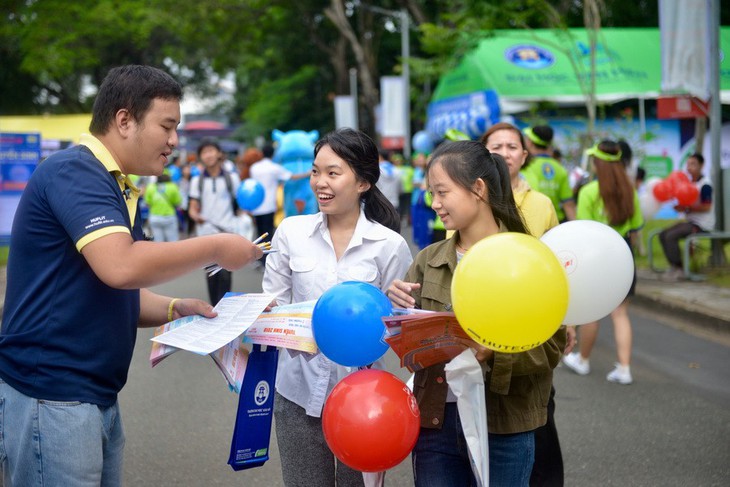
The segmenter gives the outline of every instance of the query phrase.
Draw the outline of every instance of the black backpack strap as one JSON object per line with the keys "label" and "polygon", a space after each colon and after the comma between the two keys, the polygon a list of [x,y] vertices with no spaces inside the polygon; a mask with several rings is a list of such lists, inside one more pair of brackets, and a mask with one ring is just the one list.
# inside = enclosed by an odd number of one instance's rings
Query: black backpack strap
{"label": "black backpack strap", "polygon": [[222,172],[225,180],[228,192],[231,197],[232,203],[232,207],[234,215],[236,214],[239,208],[238,207],[235,191],[233,185],[232,178],[230,172],[229,172],[222,168]]}

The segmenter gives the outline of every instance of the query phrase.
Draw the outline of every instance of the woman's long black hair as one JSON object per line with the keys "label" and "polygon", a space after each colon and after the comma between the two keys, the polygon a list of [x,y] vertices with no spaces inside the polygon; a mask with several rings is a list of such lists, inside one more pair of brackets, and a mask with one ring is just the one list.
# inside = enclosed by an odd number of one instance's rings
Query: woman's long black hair
{"label": "woman's long black hair", "polygon": [[516,205],[512,191],[509,171],[506,163],[502,157],[487,150],[480,141],[458,141],[442,143],[434,152],[427,166],[427,172],[436,164],[441,164],[448,176],[459,185],[473,193],[473,186],[477,179],[481,179],[485,182],[488,192],[488,203],[495,218],[505,226],[510,232],[528,233],[520,212]]}
{"label": "woman's long black hair", "polygon": [[375,142],[365,133],[348,128],[342,128],[327,134],[316,143],[314,150],[315,159],[322,147],[328,146],[353,169],[358,179],[369,182],[371,187],[360,196],[364,204],[364,212],[367,219],[381,224],[399,233],[400,229],[400,216],[395,208],[382,193],[376,184],[380,176],[379,153]]}

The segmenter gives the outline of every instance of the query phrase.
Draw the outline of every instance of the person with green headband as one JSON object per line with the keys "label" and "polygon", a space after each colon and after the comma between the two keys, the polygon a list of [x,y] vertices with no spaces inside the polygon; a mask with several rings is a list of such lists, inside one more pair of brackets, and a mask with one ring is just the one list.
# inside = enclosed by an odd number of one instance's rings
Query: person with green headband
{"label": "person with green headband", "polygon": [[[636,233],[644,224],[637,193],[626,171],[621,159],[622,154],[618,144],[610,140],[604,140],[586,151],[591,160],[597,179],[583,186],[578,196],[577,220],[593,220],[610,226],[622,236],[633,253],[633,244],[637,240]],[[627,385],[633,382],[630,367],[632,340],[631,323],[628,314],[628,299],[634,294],[636,282],[636,274],[634,270],[634,278],[630,289],[624,301],[611,313],[618,358],[615,368],[605,378],[610,382]],[[590,371],[589,357],[598,335],[599,325],[597,321],[578,327],[579,351],[565,356],[563,361],[568,368],[580,375],[587,375]]]}
{"label": "person with green headband", "polygon": [[526,138],[527,148],[531,157],[520,172],[527,181],[531,188],[544,194],[549,197],[553,204],[560,222],[575,219],[575,203],[570,185],[568,172],[558,161],[553,158],[550,150],[554,133],[552,128],[546,125],[539,125],[532,127],[528,127],[523,132]]}

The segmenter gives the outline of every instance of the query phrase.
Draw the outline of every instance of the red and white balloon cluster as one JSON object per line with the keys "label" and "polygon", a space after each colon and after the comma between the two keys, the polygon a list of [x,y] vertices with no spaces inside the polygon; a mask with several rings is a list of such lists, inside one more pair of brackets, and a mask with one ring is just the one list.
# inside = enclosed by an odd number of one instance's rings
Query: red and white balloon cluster
{"label": "red and white balloon cluster", "polygon": [[686,173],[676,170],[663,180],[658,178],[652,178],[647,181],[647,188],[640,198],[640,202],[642,213],[645,219],[651,218],[660,208],[662,204],[675,198],[678,205],[685,206],[690,206],[696,202],[699,195],[699,190],[690,180]]}

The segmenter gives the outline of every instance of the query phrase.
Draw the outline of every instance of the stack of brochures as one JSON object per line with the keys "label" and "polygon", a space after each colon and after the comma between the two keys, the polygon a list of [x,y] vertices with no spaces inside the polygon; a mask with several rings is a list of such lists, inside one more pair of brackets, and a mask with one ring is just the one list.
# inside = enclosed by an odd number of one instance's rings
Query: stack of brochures
{"label": "stack of brochures", "polygon": [[394,310],[396,316],[382,317],[387,330],[385,340],[401,360],[401,366],[413,372],[438,363],[447,362],[464,351],[472,340],[460,326],[454,314],[450,312],[428,312],[419,310],[415,311],[410,310],[405,314],[399,314],[398,310]]}
{"label": "stack of brochures", "polygon": [[262,312],[275,296],[264,294],[244,294],[228,293],[214,308],[218,313],[217,318],[207,319],[201,316],[187,316],[155,328],[149,362],[153,368],[170,355],[182,349],[201,355],[209,355],[222,374],[232,391],[239,393],[247,365],[249,351],[245,344],[250,343],[268,346],[277,346],[312,354],[318,351],[311,329],[311,317],[316,300],[275,307],[269,312]]}

